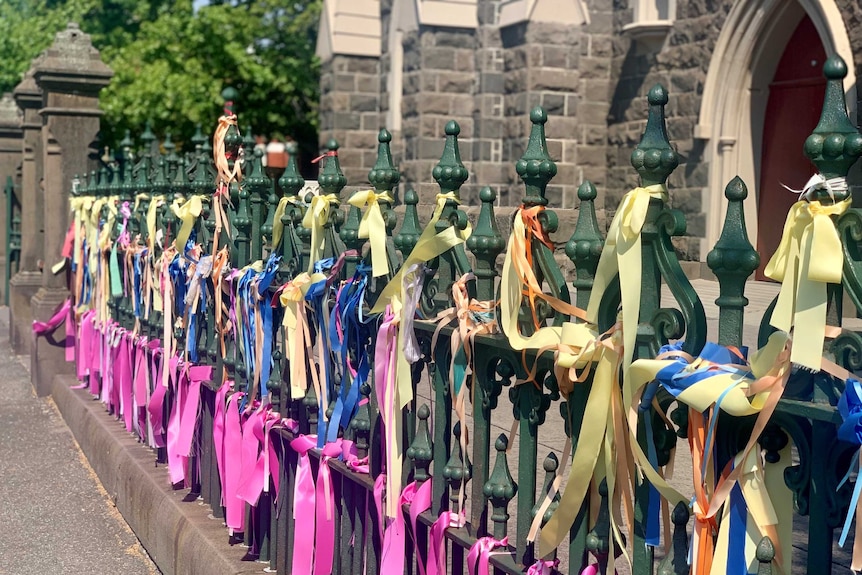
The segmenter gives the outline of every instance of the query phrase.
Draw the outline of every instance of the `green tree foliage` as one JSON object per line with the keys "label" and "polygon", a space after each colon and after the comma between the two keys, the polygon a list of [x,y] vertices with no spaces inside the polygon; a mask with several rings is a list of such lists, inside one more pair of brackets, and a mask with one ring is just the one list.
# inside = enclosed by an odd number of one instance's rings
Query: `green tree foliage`
{"label": "green tree foliage", "polygon": [[14,87],[34,56],[50,44],[55,33],[70,20],[77,20],[84,31],[92,35],[94,43],[116,76],[102,93],[103,137],[108,144],[116,143],[127,129],[139,134],[148,119],[159,136],[170,132],[175,141],[188,141],[198,123],[211,132],[221,111],[221,90],[231,85],[241,94],[236,103],[241,129],[252,128],[256,134],[291,136],[310,152],[316,149],[318,82],[318,69],[314,51],[321,0],[247,0],[243,2],[213,2],[193,13],[191,0],[0,0],[0,52],[6,55],[5,62],[0,61],[0,89],[7,91]]}

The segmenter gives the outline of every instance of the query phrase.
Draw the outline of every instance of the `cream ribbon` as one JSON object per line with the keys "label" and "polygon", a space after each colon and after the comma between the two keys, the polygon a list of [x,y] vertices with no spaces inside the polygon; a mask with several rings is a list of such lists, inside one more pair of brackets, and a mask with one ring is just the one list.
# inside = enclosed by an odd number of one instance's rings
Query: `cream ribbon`
{"label": "cream ribbon", "polygon": [[304,216],[302,222],[303,227],[311,230],[311,246],[309,262],[308,273],[312,273],[314,269],[314,264],[322,258],[325,243],[324,228],[329,219],[330,209],[334,206],[337,208],[339,201],[337,195],[333,194],[318,196],[313,196],[311,203]]}
{"label": "cream ribbon", "polygon": [[360,209],[365,208],[360,223],[358,233],[358,238],[368,238],[370,245],[373,277],[380,277],[389,273],[389,268],[386,251],[386,230],[385,223],[379,203],[381,201],[390,203],[394,200],[388,192],[378,193],[373,190],[355,192],[348,201],[349,204]]}
{"label": "cream ribbon", "polygon": [[827,283],[840,284],[842,280],[843,262],[843,246],[831,216],[842,215],[850,206],[850,198],[836,204],[824,205],[817,201],[801,201],[794,204],[788,213],[779,247],[765,268],[765,275],[782,283],[777,302],[770,321],[772,326],[789,333],[795,326],[791,361],[813,371],[820,370],[826,331]]}

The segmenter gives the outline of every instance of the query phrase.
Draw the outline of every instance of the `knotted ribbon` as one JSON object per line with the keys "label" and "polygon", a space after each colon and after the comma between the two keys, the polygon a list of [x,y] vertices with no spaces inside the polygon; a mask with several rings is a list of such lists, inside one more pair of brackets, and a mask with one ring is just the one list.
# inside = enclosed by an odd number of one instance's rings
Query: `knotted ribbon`
{"label": "knotted ribbon", "polygon": [[489,575],[490,556],[497,554],[508,554],[508,552],[500,552],[494,553],[493,550],[500,547],[504,548],[508,548],[508,536],[504,537],[500,540],[487,536],[478,539],[471,547],[468,552],[467,560],[468,566],[468,572],[472,575]]}
{"label": "knotted ribbon", "polygon": [[389,273],[389,266],[386,251],[386,228],[385,223],[379,202],[383,201],[391,204],[393,199],[389,192],[378,193],[374,190],[356,191],[349,199],[347,203],[360,209],[364,209],[358,232],[358,238],[369,238],[373,277],[380,277]]}
{"label": "knotted ribbon", "polygon": [[792,362],[814,371],[819,371],[826,334],[827,283],[840,284],[842,280],[843,262],[843,246],[831,216],[841,216],[850,206],[850,198],[835,204],[825,205],[818,201],[801,201],[794,204],[788,213],[779,247],[765,268],[765,276],[782,283],[777,302],[770,321],[771,325],[788,333],[795,327],[794,334],[795,343],[791,353]]}
{"label": "knotted ribbon", "polygon": [[325,241],[324,229],[329,220],[329,213],[333,206],[337,208],[339,201],[338,196],[334,194],[321,195],[313,196],[309,207],[306,211],[302,221],[303,227],[311,230],[311,240],[310,259],[308,272],[312,274],[314,267],[314,263],[323,258],[323,253]]}
{"label": "knotted ribbon", "polygon": [[184,201],[180,200],[175,200],[171,207],[172,211],[182,222],[180,229],[177,233],[175,240],[175,247],[178,253],[184,253],[196,219],[200,216],[203,208],[203,200],[208,197],[204,195],[194,195]]}
{"label": "knotted ribbon", "polygon": [[297,196],[284,196],[279,200],[274,213],[273,220],[272,245],[274,249],[278,247],[282,239],[284,229],[284,225],[282,219],[286,211],[289,204],[296,204],[298,200]]}
{"label": "knotted ribbon", "polygon": [[657,199],[664,203],[668,200],[667,189],[662,183],[648,186],[634,188],[623,197],[611,223],[598,265],[591,295],[587,310],[587,318],[591,323],[597,324],[599,307],[605,291],[618,273],[621,293],[623,341],[623,368],[627,369],[633,356],[639,319],[642,271],[641,231],[645,222],[650,200]]}

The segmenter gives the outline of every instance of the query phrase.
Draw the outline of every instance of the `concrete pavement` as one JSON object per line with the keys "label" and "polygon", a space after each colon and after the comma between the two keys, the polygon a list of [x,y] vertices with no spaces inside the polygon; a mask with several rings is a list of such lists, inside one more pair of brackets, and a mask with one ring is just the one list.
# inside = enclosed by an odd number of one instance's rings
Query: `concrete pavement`
{"label": "concrete pavement", "polygon": [[[51,399],[35,398],[27,369],[12,352],[7,338],[0,341],[0,460],[0,575],[20,575],[54,573],[69,575],[86,575],[121,572],[127,575],[149,575],[160,573],[103,488]],[[0,310],[0,332],[8,333],[8,307]]]}

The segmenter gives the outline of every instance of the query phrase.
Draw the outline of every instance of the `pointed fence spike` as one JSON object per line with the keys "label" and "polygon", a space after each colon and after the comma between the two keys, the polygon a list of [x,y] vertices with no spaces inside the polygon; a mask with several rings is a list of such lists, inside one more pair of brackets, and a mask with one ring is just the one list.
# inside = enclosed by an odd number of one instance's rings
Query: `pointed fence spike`
{"label": "pointed fence spike", "polygon": [[460,132],[460,126],[456,121],[450,120],[445,127],[446,136],[443,153],[439,162],[432,171],[432,176],[439,186],[442,194],[453,192],[458,198],[460,188],[469,176],[468,172],[461,160],[458,139]]}
{"label": "pointed fence spike", "polygon": [[340,198],[340,193],[347,184],[347,180],[341,169],[337,152],[340,146],[334,138],[330,138],[325,146],[328,151],[324,159],[325,163],[318,180],[322,194],[334,194]]}
{"label": "pointed fence spike", "polygon": [[428,421],[431,413],[428,405],[423,403],[417,410],[418,423],[416,433],[413,441],[407,451],[407,456],[413,461],[414,473],[414,478],[420,485],[431,477],[429,471],[433,458],[432,441]]}
{"label": "pointed fence spike", "polygon": [[508,437],[504,434],[500,434],[495,443],[496,459],[493,470],[483,487],[483,493],[490,502],[493,510],[490,518],[494,525],[493,530],[493,536],[498,539],[505,537],[507,533],[509,517],[508,506],[517,493],[518,488],[510,472],[506,451],[508,444]]}
{"label": "pointed fence spike", "polygon": [[665,183],[668,177],[679,164],[679,156],[671,146],[667,135],[665,117],[665,107],[668,102],[668,93],[664,86],[656,84],[648,93],[649,112],[647,125],[640,141],[631,155],[631,163],[641,177],[642,185],[646,186]]}
{"label": "pointed fence spike", "polygon": [[603,237],[600,232],[595,209],[596,189],[592,182],[586,180],[579,186],[577,194],[580,201],[577,224],[574,231],[565,248],[566,254],[575,266],[576,277],[573,281],[573,285],[576,289],[576,304],[580,307],[585,309],[588,304],[598,263],[604,243]]}
{"label": "pointed fence spike", "polygon": [[[806,140],[804,146],[805,154],[826,178],[845,177],[851,167],[862,154],[862,136],[850,120],[846,108],[843,81],[848,72],[846,64],[840,56],[834,55],[825,60],[823,71],[827,81],[824,101],[820,119],[812,134]],[[840,201],[849,197],[849,189],[835,193],[835,201]],[[818,193],[818,199],[828,199],[828,193],[824,190]]]}
{"label": "pointed fence spike", "polygon": [[496,262],[498,256],[505,248],[505,241],[499,231],[494,210],[494,203],[497,196],[495,191],[489,187],[484,187],[480,192],[481,207],[477,223],[471,235],[466,242],[467,248],[474,254],[476,261],[474,272],[476,279],[477,298],[481,301],[490,301],[494,299],[495,291],[495,279],[497,275]]}
{"label": "pointed fence spike", "polygon": [[401,227],[394,239],[394,243],[396,247],[401,253],[403,258],[407,257],[415,246],[422,232],[419,220],[417,206],[419,202],[418,194],[412,189],[408,189],[405,193],[404,199],[405,205],[404,219]]}
{"label": "pointed fence spike", "polygon": [[720,309],[718,343],[722,345],[741,346],[744,321],[744,308],[749,303],[744,294],[746,280],[760,264],[760,256],[748,239],[743,204],[748,195],[748,190],[741,178],[737,177],[730,181],[725,190],[728,206],[721,235],[713,250],[707,255],[707,264],[719,280],[720,294],[716,301]]}
{"label": "pointed fence spike", "polygon": [[527,206],[540,205],[544,206],[548,205],[548,201],[545,197],[546,186],[557,173],[557,166],[548,153],[545,131],[545,124],[548,118],[546,111],[541,106],[537,106],[530,112],[530,119],[532,126],[527,147],[523,155],[516,163],[516,171],[526,187],[526,193],[523,203]]}

